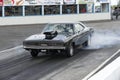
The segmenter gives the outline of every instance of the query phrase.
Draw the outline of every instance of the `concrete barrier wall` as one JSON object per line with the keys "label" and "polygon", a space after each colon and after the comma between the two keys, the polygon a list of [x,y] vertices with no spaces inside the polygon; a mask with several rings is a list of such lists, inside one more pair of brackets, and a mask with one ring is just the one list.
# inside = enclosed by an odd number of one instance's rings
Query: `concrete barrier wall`
{"label": "concrete barrier wall", "polygon": [[65,15],[50,15],[46,16],[48,15],[44,16],[31,16],[17,17],[1,17],[0,20],[0,22],[1,20],[0,25],[19,25],[23,24],[21,25],[26,24],[36,24],[45,23],[59,21],[89,21],[104,20],[110,20],[111,18],[110,13],[89,13],[85,14],[75,14],[67,15],[69,14]]}
{"label": "concrete barrier wall", "polygon": [[90,78],[87,80],[120,80],[120,57],[119,57],[116,59],[111,63],[104,68],[100,71]]}

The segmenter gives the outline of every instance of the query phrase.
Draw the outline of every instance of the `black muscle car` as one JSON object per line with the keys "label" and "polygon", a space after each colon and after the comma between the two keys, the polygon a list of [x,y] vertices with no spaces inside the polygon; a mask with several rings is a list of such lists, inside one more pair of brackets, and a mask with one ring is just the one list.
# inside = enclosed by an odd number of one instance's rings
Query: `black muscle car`
{"label": "black muscle car", "polygon": [[23,45],[24,49],[29,50],[32,56],[33,57],[37,57],[38,53],[43,51],[47,53],[51,53],[53,54],[57,52],[58,53],[63,53],[63,52],[69,57],[73,56],[74,54],[74,49],[79,46],[88,46],[88,44],[89,38],[93,31],[93,29],[85,26],[83,23],[79,22],[65,22],[61,23],[50,23],[46,25],[46,26],[40,34],[36,34],[29,37],[23,41]]}

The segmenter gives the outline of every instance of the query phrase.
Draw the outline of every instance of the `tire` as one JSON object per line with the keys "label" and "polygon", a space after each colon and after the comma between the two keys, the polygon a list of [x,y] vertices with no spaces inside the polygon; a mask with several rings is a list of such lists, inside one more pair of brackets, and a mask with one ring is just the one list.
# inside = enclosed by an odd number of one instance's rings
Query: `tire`
{"label": "tire", "polygon": [[83,43],[83,47],[87,47],[88,45],[88,40]]}
{"label": "tire", "polygon": [[71,57],[74,56],[74,49],[72,44],[70,44],[66,51],[67,55],[67,57]]}
{"label": "tire", "polygon": [[31,56],[35,58],[36,57],[37,57],[39,52],[36,50],[31,50]]}

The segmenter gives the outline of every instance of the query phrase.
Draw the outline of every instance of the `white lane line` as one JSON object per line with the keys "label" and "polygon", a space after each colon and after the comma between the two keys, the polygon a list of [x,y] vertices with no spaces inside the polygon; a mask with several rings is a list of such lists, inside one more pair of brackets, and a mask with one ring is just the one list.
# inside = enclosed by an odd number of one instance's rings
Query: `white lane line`
{"label": "white lane line", "polygon": [[112,56],[105,61],[99,66],[89,74],[84,78],[81,80],[87,80],[91,77],[104,66],[105,66],[106,62],[107,63],[120,52],[120,48],[119,50],[115,52]]}
{"label": "white lane line", "polygon": [[23,52],[26,50],[22,49],[22,45],[18,46],[17,46],[13,48],[4,50],[2,51],[0,51],[0,60],[1,60],[13,57],[18,55],[25,54]]}
{"label": "white lane line", "polygon": [[20,48],[22,48],[22,45],[18,46],[16,46],[16,47],[4,50],[0,51],[0,54],[6,52],[7,52]]}

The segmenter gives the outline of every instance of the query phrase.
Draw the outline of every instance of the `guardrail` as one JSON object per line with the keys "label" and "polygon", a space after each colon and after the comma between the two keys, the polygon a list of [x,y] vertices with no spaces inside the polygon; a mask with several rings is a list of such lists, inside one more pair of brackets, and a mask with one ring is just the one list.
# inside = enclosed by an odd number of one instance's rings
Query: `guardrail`
{"label": "guardrail", "polygon": [[32,16],[18,17],[8,17],[0,18],[0,22],[1,20],[0,25],[0,26],[7,25],[19,25],[34,24],[42,24],[51,22],[62,21],[74,21],[72,22],[79,21],[92,21],[107,20],[111,20],[111,16],[110,13],[88,13],[86,14],[75,14],[69,15],[71,14],[67,15],[58,15],[52,16],[54,15],[39,16]]}

